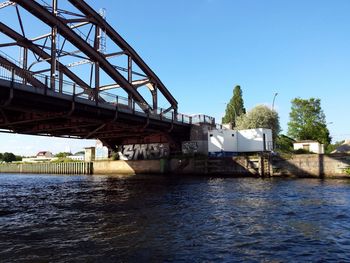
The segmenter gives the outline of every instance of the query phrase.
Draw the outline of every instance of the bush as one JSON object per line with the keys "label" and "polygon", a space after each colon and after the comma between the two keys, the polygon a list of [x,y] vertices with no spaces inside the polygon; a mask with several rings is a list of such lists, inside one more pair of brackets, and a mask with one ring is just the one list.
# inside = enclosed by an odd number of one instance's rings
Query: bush
{"label": "bush", "polygon": [[69,158],[60,158],[58,159],[50,162],[53,163],[64,163],[79,162],[83,162],[81,161],[73,160]]}
{"label": "bush", "polygon": [[16,161],[16,156],[12,153],[5,152],[3,155],[3,158],[2,158],[4,162],[8,163]]}
{"label": "bush", "polygon": [[304,149],[297,149],[299,150],[294,150],[293,153],[296,154],[314,154],[314,153]]}
{"label": "bush", "polygon": [[276,151],[280,153],[291,153],[295,150],[293,148],[293,144],[294,140],[291,138],[282,134],[280,136],[279,134],[276,140]]}
{"label": "bush", "polygon": [[111,155],[110,159],[113,160],[119,160],[120,158],[119,153],[117,152],[112,152]]}

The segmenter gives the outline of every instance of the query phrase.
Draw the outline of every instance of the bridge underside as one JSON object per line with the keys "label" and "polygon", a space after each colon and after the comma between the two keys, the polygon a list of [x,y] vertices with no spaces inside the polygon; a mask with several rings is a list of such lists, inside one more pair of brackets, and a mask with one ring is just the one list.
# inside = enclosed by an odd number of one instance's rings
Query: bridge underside
{"label": "bridge underside", "polygon": [[[54,0],[50,1],[24,0],[11,0],[0,3],[0,10],[6,14],[7,20],[0,22],[0,132],[10,132],[22,134],[91,139],[99,139],[112,150],[119,144],[169,143],[170,149],[179,149],[182,142],[190,139],[191,126],[202,119],[178,113],[178,102],[159,78],[138,54],[106,20],[106,13],[104,9],[97,12],[83,0]],[[204,122],[214,123],[216,119],[204,117]]]}
{"label": "bridge underside", "polygon": [[26,85],[0,80],[0,130],[5,131],[22,134],[91,139],[98,139],[111,149],[115,149],[116,145],[143,143],[169,143],[172,149],[178,149],[183,141],[188,140],[190,135],[190,125],[167,120],[141,112],[137,112],[133,109],[116,105],[97,105],[95,101],[79,100],[81,99],[54,93],[49,90],[35,89],[28,89]]}

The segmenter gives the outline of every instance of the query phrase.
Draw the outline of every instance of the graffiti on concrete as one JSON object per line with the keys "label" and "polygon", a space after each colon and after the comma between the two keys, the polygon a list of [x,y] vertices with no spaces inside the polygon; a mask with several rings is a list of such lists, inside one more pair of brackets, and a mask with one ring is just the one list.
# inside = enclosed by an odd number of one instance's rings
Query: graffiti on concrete
{"label": "graffiti on concrete", "polygon": [[185,154],[194,154],[198,152],[198,147],[199,149],[198,143],[194,141],[186,141],[188,142],[183,142],[182,147],[182,152]]}
{"label": "graffiti on concrete", "polygon": [[145,144],[123,145],[122,148],[122,153],[123,159],[132,160],[149,160],[156,159],[165,158],[169,156],[169,145],[165,143],[155,143],[153,144]]}

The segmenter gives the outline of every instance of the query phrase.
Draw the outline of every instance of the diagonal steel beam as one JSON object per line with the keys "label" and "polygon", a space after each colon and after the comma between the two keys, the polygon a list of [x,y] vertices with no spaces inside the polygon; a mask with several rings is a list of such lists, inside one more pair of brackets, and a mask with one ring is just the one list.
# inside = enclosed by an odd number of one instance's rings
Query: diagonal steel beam
{"label": "diagonal steel beam", "polygon": [[15,4],[11,1],[6,1],[2,3],[0,3],[0,9],[4,8],[11,5],[13,5]]}
{"label": "diagonal steel beam", "polygon": [[15,64],[5,58],[1,56],[0,57],[0,65],[6,68],[11,71],[13,70],[15,71],[14,74],[21,77],[27,81],[34,86],[40,88],[44,89],[48,87],[47,86],[32,76],[32,72],[23,69],[19,67]]}
{"label": "diagonal steel beam", "polygon": [[150,79],[155,82],[159,90],[169,102],[174,110],[177,111],[178,105],[177,101],[175,99],[158,77],[149,67],[129,44],[115,31],[113,27],[108,24],[105,19],[98,14],[95,10],[82,0],[67,0],[70,2],[79,10],[88,17],[89,17],[90,21],[96,24],[105,31],[108,36],[124,51],[126,51],[130,55],[134,62],[138,65],[140,69],[144,71]]}
{"label": "diagonal steel beam", "polygon": [[32,0],[15,0],[12,2],[15,2],[42,21],[51,27],[57,27],[60,34],[64,37],[89,57],[92,61],[99,63],[99,66],[131,96],[140,106],[144,111],[148,111],[151,107],[136,89],[110,64],[104,56],[92,47],[67,25],[66,21],[62,18],[55,16],[46,9],[39,4]]}
{"label": "diagonal steel beam", "polygon": [[[36,45],[30,40],[24,37],[4,24],[5,23],[0,22],[0,31],[17,42],[18,45],[25,47],[29,49],[43,59],[48,62],[50,61],[51,57],[51,56]],[[87,83],[86,83],[71,71],[64,65],[63,64],[58,62],[59,70],[63,73],[83,89],[92,92],[92,90]]]}

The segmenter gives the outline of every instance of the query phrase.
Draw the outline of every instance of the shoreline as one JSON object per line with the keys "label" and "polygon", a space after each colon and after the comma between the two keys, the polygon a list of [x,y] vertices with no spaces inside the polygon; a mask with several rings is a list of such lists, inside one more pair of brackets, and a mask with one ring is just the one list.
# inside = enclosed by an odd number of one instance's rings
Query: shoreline
{"label": "shoreline", "polygon": [[225,158],[180,158],[153,160],[123,161],[105,161],[83,162],[61,163],[21,164],[4,164],[0,165],[0,173],[49,174],[64,174],[111,175],[115,174],[122,175],[153,174],[186,175],[204,175],[230,177],[268,177],[295,178],[350,178],[350,174],[346,174],[346,170],[350,168],[350,155],[323,155],[310,154],[306,155],[294,155],[289,158],[285,158],[267,155],[255,156],[244,156]]}

